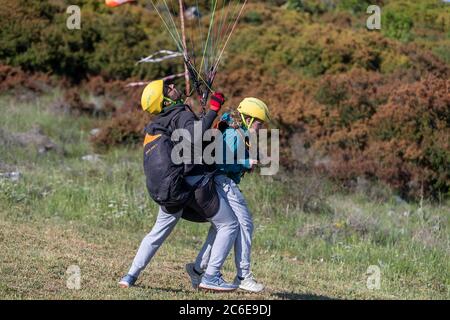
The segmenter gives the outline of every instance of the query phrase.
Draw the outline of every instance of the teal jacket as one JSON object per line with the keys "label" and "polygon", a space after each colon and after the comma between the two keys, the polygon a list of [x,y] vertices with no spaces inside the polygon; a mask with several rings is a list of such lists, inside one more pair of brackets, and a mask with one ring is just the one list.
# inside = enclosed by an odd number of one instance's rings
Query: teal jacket
{"label": "teal jacket", "polygon": [[[249,157],[249,152],[246,144],[245,139],[249,137],[248,129],[242,127],[238,129],[228,127],[223,132],[223,157],[224,155],[223,164],[217,164],[217,167],[220,172],[226,175],[230,178],[238,185],[242,176],[245,172],[249,171],[251,167]],[[231,118],[229,113],[224,113],[220,121],[224,121],[231,124]],[[226,163],[226,158],[227,152],[234,155],[232,163]],[[241,147],[245,152],[237,154]]]}

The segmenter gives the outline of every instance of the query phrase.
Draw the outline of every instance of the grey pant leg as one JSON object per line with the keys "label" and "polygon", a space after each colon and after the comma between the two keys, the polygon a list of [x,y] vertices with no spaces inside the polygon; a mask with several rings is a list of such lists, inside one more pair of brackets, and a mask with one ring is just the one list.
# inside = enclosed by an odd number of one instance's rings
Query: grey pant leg
{"label": "grey pant leg", "polygon": [[207,268],[211,253],[211,249],[215,239],[217,233],[214,227],[212,226],[211,226],[204,244],[201,249],[197,257],[195,262],[195,266],[196,270],[200,271],[204,271]]}
{"label": "grey pant leg", "polygon": [[[245,277],[250,274],[252,237],[254,228],[252,217],[245,199],[234,181],[226,176],[220,175],[215,178],[218,188],[219,194],[226,198],[228,203],[239,222],[239,230],[234,244],[235,256],[235,262],[237,270],[237,275],[241,277]],[[210,229],[206,240],[196,260],[196,270],[204,270],[208,264],[210,258],[211,248],[213,242],[215,238],[215,233],[213,229]]]}
{"label": "grey pant leg", "polygon": [[209,261],[205,273],[211,275],[218,273],[221,269],[236,239],[239,228],[238,221],[222,192],[220,192],[221,188],[217,186],[220,203],[220,208],[216,215],[209,220],[212,224],[216,232],[216,235],[211,247]]}
{"label": "grey pant leg", "polygon": [[227,194],[227,198],[228,202],[239,222],[239,231],[236,239],[234,248],[235,252],[235,260],[237,271],[237,275],[240,277],[245,277],[250,274],[251,256],[251,249],[254,226],[252,217],[245,199],[235,182],[229,179],[230,186],[231,186],[230,190]]}
{"label": "grey pant leg", "polygon": [[[229,208],[224,209],[220,209],[218,213],[212,218],[210,220],[216,231],[216,236],[211,248],[210,258],[205,273],[209,275],[217,274],[221,269],[234,243],[238,232],[239,226],[236,218]],[[225,207],[226,201],[221,206]]]}
{"label": "grey pant leg", "polygon": [[140,273],[148,264],[157,251],[164,241],[170,234],[182,215],[182,211],[175,214],[170,214],[166,213],[159,207],[159,212],[154,226],[151,231],[142,241],[128,274],[138,277]]}

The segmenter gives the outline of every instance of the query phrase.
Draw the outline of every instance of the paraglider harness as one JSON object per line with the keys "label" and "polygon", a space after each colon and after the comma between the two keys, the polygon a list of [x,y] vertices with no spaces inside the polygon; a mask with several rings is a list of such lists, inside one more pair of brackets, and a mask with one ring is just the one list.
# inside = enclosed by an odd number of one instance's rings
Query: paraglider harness
{"label": "paraglider harness", "polygon": [[[166,127],[152,123],[145,130],[146,134],[144,144],[144,170],[146,177],[146,184],[148,192],[151,198],[162,207],[163,211],[173,214],[183,210],[183,218],[190,221],[197,222],[207,222],[207,219],[212,217],[219,211],[219,200],[214,181],[214,176],[218,170],[206,173],[192,186],[185,181],[185,164],[173,164],[171,156],[174,144],[171,138],[173,132],[176,128],[175,124],[179,117],[181,111],[175,112],[172,116],[166,121],[170,124]],[[196,115],[189,106],[183,104],[183,107],[187,107],[192,114]]]}

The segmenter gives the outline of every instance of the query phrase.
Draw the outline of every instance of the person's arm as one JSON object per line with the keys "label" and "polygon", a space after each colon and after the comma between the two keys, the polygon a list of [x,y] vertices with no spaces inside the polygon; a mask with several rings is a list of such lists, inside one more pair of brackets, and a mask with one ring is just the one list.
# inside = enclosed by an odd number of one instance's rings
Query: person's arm
{"label": "person's arm", "polygon": [[[203,136],[206,131],[211,128],[214,121],[217,116],[220,109],[225,101],[223,94],[219,93],[215,93],[211,96],[210,105],[210,109],[199,121],[197,118],[191,111],[186,111],[181,113],[178,122],[178,128],[182,128],[187,130],[194,141],[191,142],[195,144],[202,141]],[[201,129],[200,134],[194,135],[196,126],[199,126]]]}
{"label": "person's arm", "polygon": [[200,119],[196,118],[196,117],[193,113],[189,111],[185,111],[181,113],[178,122],[178,127],[185,129],[189,132],[192,137],[194,136],[194,126],[201,126],[201,137],[205,132],[205,131],[211,128],[214,121],[218,114],[215,110],[209,110],[205,115],[205,116]]}

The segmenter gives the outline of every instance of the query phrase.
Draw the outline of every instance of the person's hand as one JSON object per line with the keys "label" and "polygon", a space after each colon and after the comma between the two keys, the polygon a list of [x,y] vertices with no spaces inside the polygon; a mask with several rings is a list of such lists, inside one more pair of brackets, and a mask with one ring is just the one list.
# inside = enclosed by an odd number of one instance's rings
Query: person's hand
{"label": "person's hand", "polygon": [[216,112],[218,112],[224,103],[225,102],[225,98],[223,94],[219,92],[215,92],[211,97],[210,102],[210,109]]}

